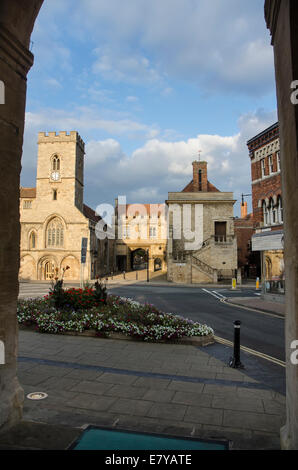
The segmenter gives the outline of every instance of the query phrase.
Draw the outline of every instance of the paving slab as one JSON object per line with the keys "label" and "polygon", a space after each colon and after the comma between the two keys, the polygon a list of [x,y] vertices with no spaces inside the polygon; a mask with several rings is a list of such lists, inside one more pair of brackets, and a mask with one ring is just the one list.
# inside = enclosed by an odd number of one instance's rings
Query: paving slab
{"label": "paving slab", "polygon": [[21,330],[19,378],[26,394],[33,391],[43,391],[48,393],[48,398],[39,402],[33,402],[25,398],[23,419],[56,425],[81,426],[88,424],[108,426],[114,428],[118,426],[138,432],[149,431],[165,434],[174,433],[182,437],[195,436],[205,438],[216,437],[231,440],[234,448],[279,448],[278,439],[280,428],[285,420],[285,397],[274,391],[260,381],[248,377],[245,372],[231,369],[224,363],[208,353],[208,347],[203,349],[177,344],[159,344],[97,338],[45,335]]}

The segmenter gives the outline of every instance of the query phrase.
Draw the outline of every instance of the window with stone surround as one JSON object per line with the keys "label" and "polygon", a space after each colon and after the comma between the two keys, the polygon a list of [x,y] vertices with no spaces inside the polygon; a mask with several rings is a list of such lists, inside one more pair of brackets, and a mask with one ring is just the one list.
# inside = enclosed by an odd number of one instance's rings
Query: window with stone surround
{"label": "window with stone surround", "polygon": [[60,169],[60,159],[57,155],[54,155],[53,159],[52,157],[52,170],[55,171],[59,171]]}
{"label": "window with stone surround", "polygon": [[149,237],[152,238],[156,238],[157,236],[157,232],[156,227],[150,227],[149,230]]}
{"label": "window with stone surround", "polygon": [[33,232],[31,232],[29,239],[29,249],[31,250],[36,248],[36,243],[37,239],[36,234],[33,230]]}
{"label": "window with stone surround", "polygon": [[283,223],[283,211],[282,200],[281,196],[278,196],[277,205],[277,218],[279,223]]}
{"label": "window with stone surround", "polygon": [[46,236],[46,246],[52,248],[63,247],[64,243],[64,230],[63,225],[60,219],[59,218],[55,218],[50,221],[50,222],[47,227]]}
{"label": "window with stone surround", "polygon": [[270,224],[269,219],[269,212],[265,201],[264,200],[262,204],[263,212],[263,220],[264,226],[266,226]]}
{"label": "window with stone surround", "polygon": [[23,209],[31,209],[32,207],[32,201],[30,200],[25,200],[23,203]]}
{"label": "window with stone surround", "polygon": [[281,169],[281,164],[280,155],[280,151],[278,151],[276,155],[277,155],[277,171],[280,171]]}
{"label": "window with stone surround", "polygon": [[265,159],[262,159],[261,161],[261,165],[262,179],[265,175],[266,177],[266,170]]}
{"label": "window with stone surround", "polygon": [[269,158],[269,174],[275,173],[274,172],[273,159],[273,155],[270,155]]}

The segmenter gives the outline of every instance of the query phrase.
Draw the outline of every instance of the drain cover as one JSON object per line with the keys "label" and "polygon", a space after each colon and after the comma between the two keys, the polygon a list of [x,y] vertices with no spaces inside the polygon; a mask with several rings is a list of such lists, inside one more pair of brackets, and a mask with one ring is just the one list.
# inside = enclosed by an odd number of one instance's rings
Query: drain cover
{"label": "drain cover", "polygon": [[27,397],[28,399],[33,400],[41,400],[46,398],[49,396],[46,393],[42,392],[34,392],[27,395]]}

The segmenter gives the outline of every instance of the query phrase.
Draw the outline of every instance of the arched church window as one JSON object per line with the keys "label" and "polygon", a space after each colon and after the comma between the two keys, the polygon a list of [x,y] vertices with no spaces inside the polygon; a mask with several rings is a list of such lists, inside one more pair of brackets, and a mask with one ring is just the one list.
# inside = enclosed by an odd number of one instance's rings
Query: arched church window
{"label": "arched church window", "polygon": [[59,171],[60,169],[60,158],[56,155],[55,155],[52,160],[52,170],[55,171]]}
{"label": "arched church window", "polygon": [[35,232],[31,232],[29,239],[29,249],[31,250],[36,248],[36,243],[37,239],[36,234]]}
{"label": "arched church window", "polygon": [[50,222],[47,227],[46,236],[46,243],[47,247],[53,247],[51,248],[59,247],[63,247],[64,243],[64,228],[62,223],[59,218],[55,218],[50,221]]}

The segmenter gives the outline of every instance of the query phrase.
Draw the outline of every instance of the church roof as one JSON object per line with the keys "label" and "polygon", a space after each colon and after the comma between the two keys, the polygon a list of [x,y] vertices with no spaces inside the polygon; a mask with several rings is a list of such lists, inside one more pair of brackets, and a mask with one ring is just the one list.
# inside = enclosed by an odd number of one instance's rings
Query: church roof
{"label": "church roof", "polygon": [[28,198],[33,199],[31,198],[36,198],[36,188],[27,188],[21,187],[20,190],[20,197],[23,198]]}
{"label": "church roof", "polygon": [[97,223],[98,222],[101,220],[101,217],[97,215],[96,214],[94,210],[88,206],[84,204],[83,205],[83,214],[89,219]]}

